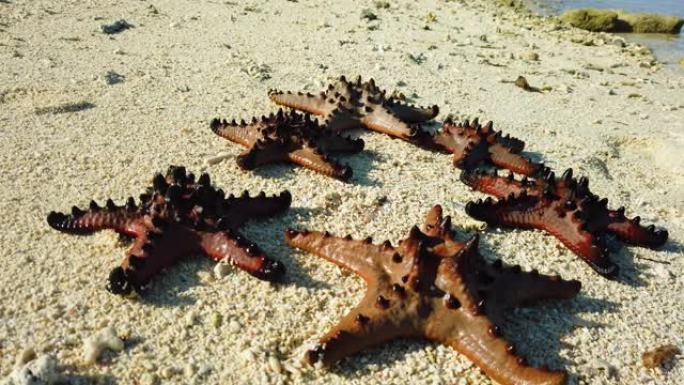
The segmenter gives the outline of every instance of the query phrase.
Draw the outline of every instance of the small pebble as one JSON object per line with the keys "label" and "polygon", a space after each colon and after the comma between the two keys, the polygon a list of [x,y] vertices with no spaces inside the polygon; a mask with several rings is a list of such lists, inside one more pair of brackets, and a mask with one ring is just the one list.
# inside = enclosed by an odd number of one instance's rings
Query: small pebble
{"label": "small pebble", "polygon": [[526,60],[529,61],[538,61],[539,59],[539,54],[533,51],[526,51],[520,55],[520,59]]}
{"label": "small pebble", "polygon": [[210,319],[211,321],[211,325],[215,328],[220,328],[220,327],[222,324],[222,318],[221,314],[217,312],[213,312]]}
{"label": "small pebble", "polygon": [[229,263],[222,261],[216,264],[213,269],[214,275],[217,280],[220,280],[228,275],[232,272],[232,267]]}
{"label": "small pebble", "polygon": [[1,383],[4,385],[48,385],[60,383],[64,380],[58,369],[58,363],[56,359],[49,355],[43,355],[30,361],[21,366],[14,369]]}
{"label": "small pebble", "polygon": [[665,362],[680,354],[681,354],[681,350],[675,345],[668,344],[659,347],[653,350],[643,353],[642,358],[642,362],[645,368],[653,369],[664,366]]}
{"label": "small pebble", "polygon": [[225,153],[220,153],[214,157],[208,158],[205,160],[205,164],[208,165],[213,165],[217,164],[221,162],[225,159],[232,157],[232,154],[223,152]]}
{"label": "small pebble", "polygon": [[228,330],[232,333],[237,333],[241,331],[242,330],[242,326],[236,321],[235,320],[231,320],[228,325]]}
{"label": "small pebble", "polygon": [[194,309],[188,312],[185,317],[185,324],[187,327],[191,327],[195,325],[198,321],[199,317],[198,311]]}
{"label": "small pebble", "polygon": [[124,347],[124,342],[118,337],[114,328],[110,326],[103,329],[96,334],[90,337],[84,341],[84,359],[86,364],[94,364],[97,360],[102,352],[106,349],[116,352],[122,351]]}
{"label": "small pebble", "polygon": [[142,385],[154,385],[158,383],[159,381],[158,377],[154,374],[150,373],[144,373],[140,378],[139,383]]}
{"label": "small pebble", "polygon": [[36,358],[36,354],[33,348],[32,347],[28,347],[21,351],[21,353],[16,357],[15,366],[17,368],[22,366],[28,363]]}
{"label": "small pebble", "polygon": [[104,24],[100,26],[103,33],[108,34],[116,34],[133,27],[134,26],[129,23],[125,19],[121,19],[111,24]]}
{"label": "small pebble", "polygon": [[281,373],[282,371],[282,366],[279,361],[276,357],[270,356],[268,360],[269,369],[274,373]]}
{"label": "small pebble", "polygon": [[174,376],[177,372],[177,371],[175,368],[171,367],[164,367],[160,372],[160,376],[164,379],[169,379]]}
{"label": "small pebble", "polygon": [[190,364],[186,364],[183,369],[183,373],[186,378],[189,378],[193,376],[197,370],[194,364],[188,363]]}

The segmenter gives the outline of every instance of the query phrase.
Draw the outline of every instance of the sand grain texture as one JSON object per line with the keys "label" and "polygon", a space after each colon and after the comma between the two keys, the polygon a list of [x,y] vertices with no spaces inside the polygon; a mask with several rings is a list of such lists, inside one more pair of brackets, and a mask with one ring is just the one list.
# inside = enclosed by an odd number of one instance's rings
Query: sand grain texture
{"label": "sand grain texture", "polygon": [[[271,88],[317,92],[338,75],[374,77],[379,86],[402,93],[420,105],[440,105],[440,121],[448,114],[494,120],[495,127],[525,140],[534,157],[559,170],[570,167],[590,178],[592,189],[632,215],[670,230],[671,240],[662,251],[622,248],[613,255],[622,270],[622,283],[601,279],[554,239],[539,232],[487,229],[481,238],[484,257],[583,281],[580,297],[511,314],[503,332],[533,364],[568,369],[573,384],[675,384],[684,382],[684,362],[678,361],[665,373],[643,369],[640,354],[663,344],[684,345],[684,259],[682,253],[684,222],[684,79],[681,72],[661,67],[640,47],[613,45],[611,36],[564,29],[555,22],[516,14],[481,1],[396,1],[386,8],[363,2],[315,1],[78,1],[12,0],[0,3],[0,169],[4,170],[0,206],[4,219],[0,225],[0,379],[11,372],[16,356],[27,348],[57,357],[74,383],[255,384],[489,384],[489,380],[465,358],[442,346],[402,340],[341,362],[334,371],[314,370],[299,363],[302,351],[358,302],[364,291],[363,282],[319,259],[287,248],[282,231],[290,225],[396,242],[435,204],[440,203],[458,226],[473,230],[483,225],[464,215],[465,201],[483,196],[462,185],[448,155],[433,154],[378,134],[364,133],[366,151],[346,158],[356,173],[348,185],[302,169],[276,165],[250,174],[239,170],[233,158],[243,150],[214,136],[207,124],[213,116],[245,118],[275,111],[266,94]],[[131,301],[104,291],[106,274],[120,262],[125,249],[112,232],[79,238],[58,233],[46,226],[46,213],[112,197],[119,203],[142,192],[153,174],[182,163],[195,173],[205,169],[225,192],[290,190],[295,198],[287,215],[244,227],[245,234],[287,267],[289,282],[274,287],[237,270],[215,281],[210,262],[198,257],[161,274],[143,300]],[[96,365],[84,366],[82,341],[110,324],[127,340],[123,352],[104,352]],[[123,19],[133,26],[114,35],[102,34],[100,26]],[[526,92],[512,83],[520,75],[543,92]],[[378,17],[361,18],[365,7]],[[112,70],[119,82],[107,81]],[[538,60],[526,61],[531,50]]]}

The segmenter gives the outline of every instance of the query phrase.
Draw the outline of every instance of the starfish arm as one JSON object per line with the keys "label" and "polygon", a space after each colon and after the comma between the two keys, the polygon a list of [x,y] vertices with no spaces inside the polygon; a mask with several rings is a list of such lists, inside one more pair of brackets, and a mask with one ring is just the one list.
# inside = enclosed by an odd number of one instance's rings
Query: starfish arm
{"label": "starfish arm", "polygon": [[439,205],[434,205],[425,217],[423,226],[420,230],[425,234],[430,237],[437,237],[441,235],[442,231],[443,213],[443,208]]}
{"label": "starfish arm", "polygon": [[517,154],[523,151],[525,146],[525,142],[517,138],[508,135],[502,136],[496,136],[496,142],[500,145],[509,149],[512,153]]}
{"label": "starfish arm", "polygon": [[200,244],[203,252],[216,261],[227,260],[233,265],[259,279],[270,281],[274,281],[280,279],[284,273],[284,266],[279,262],[271,259],[261,251],[257,245],[251,242],[236,230],[230,229],[225,231],[209,232],[199,232]]}
{"label": "starfish arm", "polygon": [[364,142],[361,138],[355,139],[337,134],[326,134],[316,139],[316,143],[320,148],[324,152],[330,153],[334,152],[355,153],[362,151],[364,147]]}
{"label": "starfish arm", "polygon": [[428,213],[425,218],[421,231],[429,237],[435,238],[439,238],[442,242],[429,249],[434,253],[442,257],[454,255],[459,250],[463,248],[464,244],[455,240],[452,233],[451,218],[450,216],[445,217],[441,216],[443,211],[441,205],[435,205]]}
{"label": "starfish arm", "polygon": [[314,115],[325,116],[331,113],[336,107],[336,103],[331,103],[322,95],[316,95],[299,93],[295,94],[290,92],[272,91],[268,93],[270,99],[277,104],[298,110],[307,112]]}
{"label": "starfish arm", "polygon": [[246,147],[251,147],[262,135],[260,131],[262,127],[261,123],[246,124],[243,122],[239,124],[234,121],[230,122],[224,120],[214,119],[210,122],[210,127],[215,134],[228,140],[239,144]]}
{"label": "starfish arm", "polygon": [[171,266],[183,258],[201,252],[199,245],[199,236],[193,230],[176,223],[162,223],[158,229],[148,224],[146,233],[136,238],[120,267],[113,269],[109,277],[108,290],[115,294],[128,294],[131,290],[140,291],[156,275],[162,270]]}
{"label": "starfish arm", "polygon": [[466,140],[459,140],[463,138],[458,138],[456,134],[447,129],[443,129],[433,135],[428,137],[422,136],[418,138],[423,140],[417,144],[429,149],[447,154],[453,154],[458,157],[461,157],[467,142]]}
{"label": "starfish arm", "polygon": [[432,107],[419,107],[407,104],[393,103],[388,103],[388,109],[401,120],[410,123],[421,123],[432,119],[439,114],[439,109],[437,105],[433,105]]}
{"label": "starfish arm", "polygon": [[248,192],[245,190],[242,195],[238,197],[231,196],[225,199],[226,212],[221,221],[227,221],[225,227],[234,229],[240,226],[249,219],[256,218],[265,218],[284,211],[289,208],[292,200],[290,192],[286,190],[277,195],[267,196],[262,192],[258,195],[250,197]]}
{"label": "starfish arm", "polygon": [[317,150],[310,147],[303,147],[303,148],[289,152],[287,155],[290,161],[296,164],[322,174],[336,178],[345,181],[350,179],[352,175],[352,169],[348,166],[342,166],[328,158]]}
{"label": "starfish arm", "polygon": [[397,253],[394,247],[388,244],[376,245],[370,243],[369,239],[362,241],[353,240],[349,237],[343,238],[331,236],[328,232],[310,232],[306,230],[298,231],[289,228],[286,233],[286,240],[290,246],[312,253],[357,274],[370,284],[376,279],[378,272],[383,272],[384,266],[389,266],[391,261],[398,262]]}
{"label": "starfish arm", "polygon": [[257,141],[249,150],[239,155],[236,160],[240,168],[247,170],[252,170],[262,165],[272,163],[278,163],[286,161],[288,158],[286,145],[281,142],[269,139]]}
{"label": "starfish arm", "polygon": [[361,123],[366,127],[372,130],[398,138],[406,140],[410,139],[415,131],[408,124],[401,120],[385,107],[377,104],[369,104],[365,113],[361,118]]}
{"label": "starfish arm", "polygon": [[554,299],[570,299],[577,295],[581,288],[581,282],[574,280],[564,280],[557,276],[551,276],[540,274],[535,270],[528,272],[521,271],[519,266],[509,267],[499,267],[489,266],[489,273],[495,281],[487,286],[487,299],[486,304],[487,308],[494,307],[498,312],[509,308],[532,305],[539,301]]}
{"label": "starfish arm", "polygon": [[459,177],[462,182],[475,190],[494,196],[497,198],[503,198],[508,196],[512,193],[515,195],[519,195],[522,191],[528,187],[528,182],[523,183],[519,181],[514,180],[512,174],[507,178],[499,177],[496,173],[491,174],[477,170],[471,171],[463,170]]}
{"label": "starfish arm", "polygon": [[504,168],[523,175],[533,175],[538,171],[541,166],[532,162],[528,159],[520,155],[513,152],[506,147],[498,143],[495,143],[489,146],[490,157],[493,164],[500,168]]}
{"label": "starfish arm", "polygon": [[[59,231],[71,234],[90,234],[97,231],[105,229],[111,229],[119,233],[132,237],[136,237],[142,234],[145,230],[137,226],[137,222],[142,218],[143,214],[137,210],[134,204],[129,203],[124,207],[117,206],[109,199],[105,208],[100,208],[93,200],[88,210],[84,211],[74,206],[71,215],[67,215],[57,212],[50,212],[47,218],[48,224],[53,228]],[[129,198],[129,202],[132,202],[132,198]]]}
{"label": "starfish arm", "polygon": [[310,365],[320,362],[327,367],[345,357],[350,356],[364,350],[401,337],[415,337],[419,336],[416,328],[406,316],[405,311],[398,306],[385,309],[376,305],[380,292],[373,287],[369,287],[368,291],[360,303],[353,309],[336,325],[322,337],[316,347],[308,351],[305,358]]}
{"label": "starfish arm", "polygon": [[554,236],[562,243],[591,266],[598,273],[607,277],[617,275],[617,266],[608,259],[606,248],[600,247],[603,243],[593,233],[583,230],[585,220],[578,218],[582,215],[579,210],[573,211],[563,211],[557,206],[562,203],[556,202],[547,203],[547,198],[530,196],[522,195],[502,199],[494,204],[489,197],[485,202],[469,202],[466,206],[466,212],[473,217],[491,224],[501,226],[543,230]]}
{"label": "starfish arm", "polygon": [[657,248],[663,245],[668,240],[668,231],[663,229],[656,230],[654,226],[645,227],[640,225],[640,218],[629,219],[624,216],[624,208],[616,211],[609,211],[609,222],[607,227],[607,231],[615,235],[621,240],[626,243],[639,246],[643,246],[651,248]]}
{"label": "starfish arm", "polygon": [[527,366],[522,358],[515,355],[512,345],[498,335],[498,329],[487,317],[482,315],[474,316],[460,310],[440,309],[440,311],[453,313],[435,319],[448,320],[439,323],[435,322],[428,326],[427,331],[428,338],[446,344],[467,357],[495,381],[503,385],[560,385],[566,383],[566,373],[562,371],[554,371]]}

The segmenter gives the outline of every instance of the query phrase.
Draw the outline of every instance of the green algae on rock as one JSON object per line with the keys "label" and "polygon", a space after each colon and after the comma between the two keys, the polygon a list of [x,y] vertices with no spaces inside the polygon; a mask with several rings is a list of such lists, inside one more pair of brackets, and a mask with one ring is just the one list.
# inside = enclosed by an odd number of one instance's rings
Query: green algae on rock
{"label": "green algae on rock", "polygon": [[581,9],[576,9],[567,11],[560,15],[561,20],[575,27],[589,31],[600,32],[607,32],[614,31],[617,24],[618,16],[616,12],[605,10],[600,10],[588,8]]}
{"label": "green algae on rock", "polygon": [[575,27],[595,32],[623,32],[646,33],[665,33],[676,34],[680,32],[682,25],[684,25],[684,20],[676,16],[645,13],[627,13],[623,11],[615,10],[606,10],[590,8],[582,8],[567,11],[560,15],[561,20]]}

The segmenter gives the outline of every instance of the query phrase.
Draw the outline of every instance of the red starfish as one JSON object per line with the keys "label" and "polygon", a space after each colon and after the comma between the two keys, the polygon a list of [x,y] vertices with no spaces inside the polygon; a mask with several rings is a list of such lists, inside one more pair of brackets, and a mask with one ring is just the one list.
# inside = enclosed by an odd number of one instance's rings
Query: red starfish
{"label": "red starfish", "polygon": [[474,235],[464,244],[453,239],[449,216],[443,219],[441,207],[436,205],[428,214],[422,231],[414,226],[408,238],[402,240],[396,248],[386,241],[381,245],[373,245],[370,238],[363,241],[333,237],[328,233],[288,230],[285,237],[291,246],[313,253],[357,274],[365,280],[368,287],[365,297],[341,322],[320,339],[318,347],[306,353],[309,363],[320,362],[326,365],[370,347],[403,337],[421,337],[450,346],[470,359],[492,378],[502,384],[561,384],[565,382],[565,372],[534,368],[526,365],[524,359],[515,355],[513,346],[501,337],[500,330],[496,323],[501,322],[504,309],[530,304],[542,299],[571,298],[577,294],[581,286],[579,282],[541,275],[535,271],[522,273],[519,266],[502,267],[500,260],[489,265],[478,252],[478,236]]}
{"label": "red starfish", "polygon": [[328,157],[325,153],[338,152],[354,153],[363,150],[364,142],[360,139],[352,139],[344,137],[318,125],[317,121],[312,121],[308,114],[304,115],[292,111],[289,115],[283,113],[282,108],[275,115],[263,116],[260,121],[253,117],[251,123],[247,123],[243,120],[239,123],[216,119],[211,121],[211,129],[218,135],[249,148],[237,158],[238,165],[244,169],[250,170],[267,163],[280,162],[290,162],[308,168],[317,172],[343,180],[348,180],[352,175],[351,167],[338,165]]}
{"label": "red starfish", "polygon": [[413,141],[418,145],[443,152],[454,154],[454,165],[460,169],[471,170],[484,163],[490,163],[497,167],[503,168],[526,175],[533,175],[539,170],[541,166],[532,162],[519,154],[525,146],[524,142],[508,135],[502,137],[501,132],[495,131],[491,121],[482,126],[477,118],[471,122],[467,120],[462,124],[454,123],[450,120],[445,121],[441,130],[433,135],[423,132],[414,136]]}
{"label": "red starfish", "polygon": [[108,290],[116,294],[128,294],[132,290],[140,291],[156,274],[185,257],[200,254],[205,254],[215,260],[227,259],[233,264],[260,279],[276,280],[285,272],[282,263],[270,259],[255,245],[238,232],[237,228],[249,219],[269,216],[288,208],[291,201],[290,193],[285,191],[278,196],[266,197],[263,192],[258,196],[252,197],[245,191],[241,197],[230,196],[226,199],[223,191],[211,186],[209,174],[202,174],[196,183],[193,173],[187,175],[184,167],[171,166],[166,175],[156,174],[153,180],[153,187],[140,196],[140,204],[136,205],[133,197],[129,197],[125,206],[116,206],[110,198],[104,208],[100,208],[95,201],[91,201],[89,209],[84,211],[74,206],[71,215],[53,212],[48,215],[47,222],[53,228],[66,233],[82,235],[105,229],[111,229],[126,236],[134,238],[134,242],[121,265],[110,272]]}
{"label": "red starfish", "polygon": [[334,131],[341,131],[360,127],[360,126],[398,138],[408,140],[417,133],[417,129],[410,124],[425,122],[435,117],[440,109],[435,105],[428,108],[418,107],[401,103],[392,97],[388,97],[385,90],[379,90],[372,78],[366,82],[362,82],[360,75],[355,82],[348,82],[343,75],[336,84],[330,84],[327,90],[318,95],[277,91],[273,90],[268,93],[271,100],[278,104],[320,116],[324,119],[324,125]]}
{"label": "red starfish", "polygon": [[475,189],[499,198],[498,203],[489,198],[484,201],[470,202],[466,205],[466,212],[473,217],[489,224],[509,227],[530,228],[544,230],[552,234],[599,273],[608,277],[614,277],[618,271],[617,266],[609,259],[604,234],[611,233],[626,243],[652,248],[661,247],[669,237],[667,230],[656,230],[653,225],[646,227],[640,226],[640,217],[629,219],[624,216],[624,206],[614,211],[607,208],[607,199],[601,199],[589,191],[587,177],[574,180],[572,169],[566,170],[560,178],[556,178],[553,172],[545,167],[539,179],[515,181],[512,174],[505,178],[497,175],[480,172],[470,173],[464,171],[461,175],[461,180]]}

